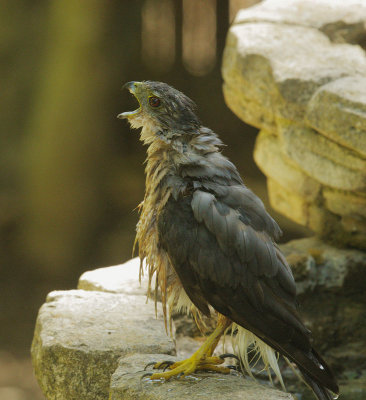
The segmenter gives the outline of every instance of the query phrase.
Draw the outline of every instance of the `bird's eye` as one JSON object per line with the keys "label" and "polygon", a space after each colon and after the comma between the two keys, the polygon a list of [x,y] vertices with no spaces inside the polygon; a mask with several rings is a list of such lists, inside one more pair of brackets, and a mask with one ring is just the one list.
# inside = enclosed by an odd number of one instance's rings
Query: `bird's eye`
{"label": "bird's eye", "polygon": [[160,99],[158,97],[152,96],[150,97],[149,98],[149,102],[150,106],[155,107],[159,107],[161,103]]}

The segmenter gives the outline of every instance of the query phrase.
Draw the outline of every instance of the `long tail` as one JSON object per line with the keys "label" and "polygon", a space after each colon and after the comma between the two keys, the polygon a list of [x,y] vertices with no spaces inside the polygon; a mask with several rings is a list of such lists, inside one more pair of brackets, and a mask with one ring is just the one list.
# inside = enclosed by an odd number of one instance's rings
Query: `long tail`
{"label": "long tail", "polygon": [[298,352],[294,353],[297,359],[294,360],[297,364],[303,376],[304,380],[310,387],[319,400],[330,400],[338,398],[339,388],[332,372],[320,355],[319,355],[313,347],[309,354]]}
{"label": "long tail", "polygon": [[296,363],[303,376],[304,380],[312,389],[319,400],[329,400],[337,398],[339,390],[336,380],[332,372],[326,363],[313,347],[308,353],[306,353],[290,345],[290,349],[286,351],[288,357]]}
{"label": "long tail", "polygon": [[309,386],[313,391],[316,396],[317,396],[318,400],[333,400],[338,398],[338,394],[334,394],[323,386],[321,385],[304,372],[302,372],[302,375],[304,380]]}
{"label": "long tail", "polygon": [[255,352],[262,358],[266,370],[272,369],[279,380],[284,389],[284,385],[282,378],[277,362],[277,353],[283,354],[288,359],[296,363],[301,373],[303,380],[313,391],[319,400],[336,400],[339,389],[333,374],[321,356],[313,349],[306,353],[290,344],[284,348],[272,343],[267,344],[251,332],[241,327],[234,325],[237,330],[237,334],[233,341],[234,350],[238,354],[247,373],[252,376],[248,358],[248,351],[254,347]]}

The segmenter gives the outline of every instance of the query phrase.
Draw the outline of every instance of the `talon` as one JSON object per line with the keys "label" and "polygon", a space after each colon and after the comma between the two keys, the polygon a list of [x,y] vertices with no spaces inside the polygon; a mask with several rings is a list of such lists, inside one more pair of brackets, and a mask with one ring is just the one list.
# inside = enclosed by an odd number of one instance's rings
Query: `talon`
{"label": "talon", "polygon": [[238,371],[238,367],[233,365],[226,365],[225,367],[233,370]]}
{"label": "talon", "polygon": [[162,363],[167,365],[163,368],[163,372],[165,372],[170,366],[174,364],[175,363],[171,361],[170,362],[166,362]]}
{"label": "talon", "polygon": [[[142,375],[141,380],[148,377],[152,380],[164,380],[166,381],[174,377],[177,378],[183,378],[200,371],[211,371],[226,374],[230,374],[230,369],[222,365],[227,357],[235,358],[239,359],[233,354],[224,354],[219,357],[212,355],[220,338],[226,329],[231,323],[226,320],[218,325],[212,334],[208,337],[204,343],[192,356],[185,360],[177,361],[166,361],[155,363],[152,369],[165,369],[161,372],[151,373],[150,372]],[[145,369],[154,364],[153,362],[146,365]]]}
{"label": "talon", "polygon": [[146,373],[141,376],[140,380],[142,380],[146,377],[150,377],[154,374],[150,372],[148,373]]}
{"label": "talon", "polygon": [[240,361],[238,356],[234,355],[236,354],[228,353],[226,353],[221,355],[218,357],[224,360],[226,358],[234,358],[239,361]]}
{"label": "talon", "polygon": [[173,361],[164,361],[160,363],[155,367],[153,368],[155,369],[159,369],[163,368],[163,372],[164,371],[176,362]]}
{"label": "talon", "polygon": [[147,368],[152,365],[155,365],[157,363],[155,361],[151,361],[153,362],[149,362],[148,365],[147,363],[144,369],[145,372]]}

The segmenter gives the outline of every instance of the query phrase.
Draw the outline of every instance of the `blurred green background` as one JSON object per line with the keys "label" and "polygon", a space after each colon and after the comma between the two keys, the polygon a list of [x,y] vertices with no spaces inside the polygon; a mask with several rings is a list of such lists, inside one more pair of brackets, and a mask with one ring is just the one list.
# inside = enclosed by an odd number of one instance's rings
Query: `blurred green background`
{"label": "blurred green background", "polygon": [[[0,112],[1,124],[0,147],[0,262],[1,268],[0,295],[0,368],[3,355],[19,358],[28,357],[36,315],[47,293],[52,290],[74,288],[81,273],[96,267],[122,263],[130,258],[138,214],[134,209],[143,198],[145,150],[139,141],[137,131],[131,131],[125,122],[115,119],[118,113],[136,108],[136,103],[128,93],[121,91],[122,84],[131,80],[160,80],[171,84],[196,101],[202,122],[216,131],[228,146],[224,152],[237,166],[247,184],[267,203],[265,180],[253,162],[252,153],[257,130],[246,125],[230,112],[224,102],[221,88],[220,61],[229,24],[238,9],[259,2],[240,0],[179,0],[39,1],[13,0],[0,4],[0,75],[2,90]],[[304,235],[303,229],[272,212],[285,231],[284,240]]]}

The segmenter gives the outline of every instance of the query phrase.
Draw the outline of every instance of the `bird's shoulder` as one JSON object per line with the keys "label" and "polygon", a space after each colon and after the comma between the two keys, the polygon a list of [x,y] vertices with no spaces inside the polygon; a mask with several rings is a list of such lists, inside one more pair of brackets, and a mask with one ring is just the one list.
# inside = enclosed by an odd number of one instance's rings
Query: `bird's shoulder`
{"label": "bird's shoulder", "polygon": [[180,156],[175,172],[168,177],[166,183],[170,188],[175,199],[181,195],[189,193],[193,195],[192,207],[196,216],[197,206],[203,202],[201,208],[205,206],[209,207],[213,205],[218,208],[222,217],[229,215],[231,210],[240,216],[243,223],[250,226],[257,231],[263,231],[276,241],[282,233],[278,225],[266,210],[263,203],[244,183],[235,165],[217,149],[217,138],[210,135],[200,135],[196,140],[193,151],[188,150]]}

